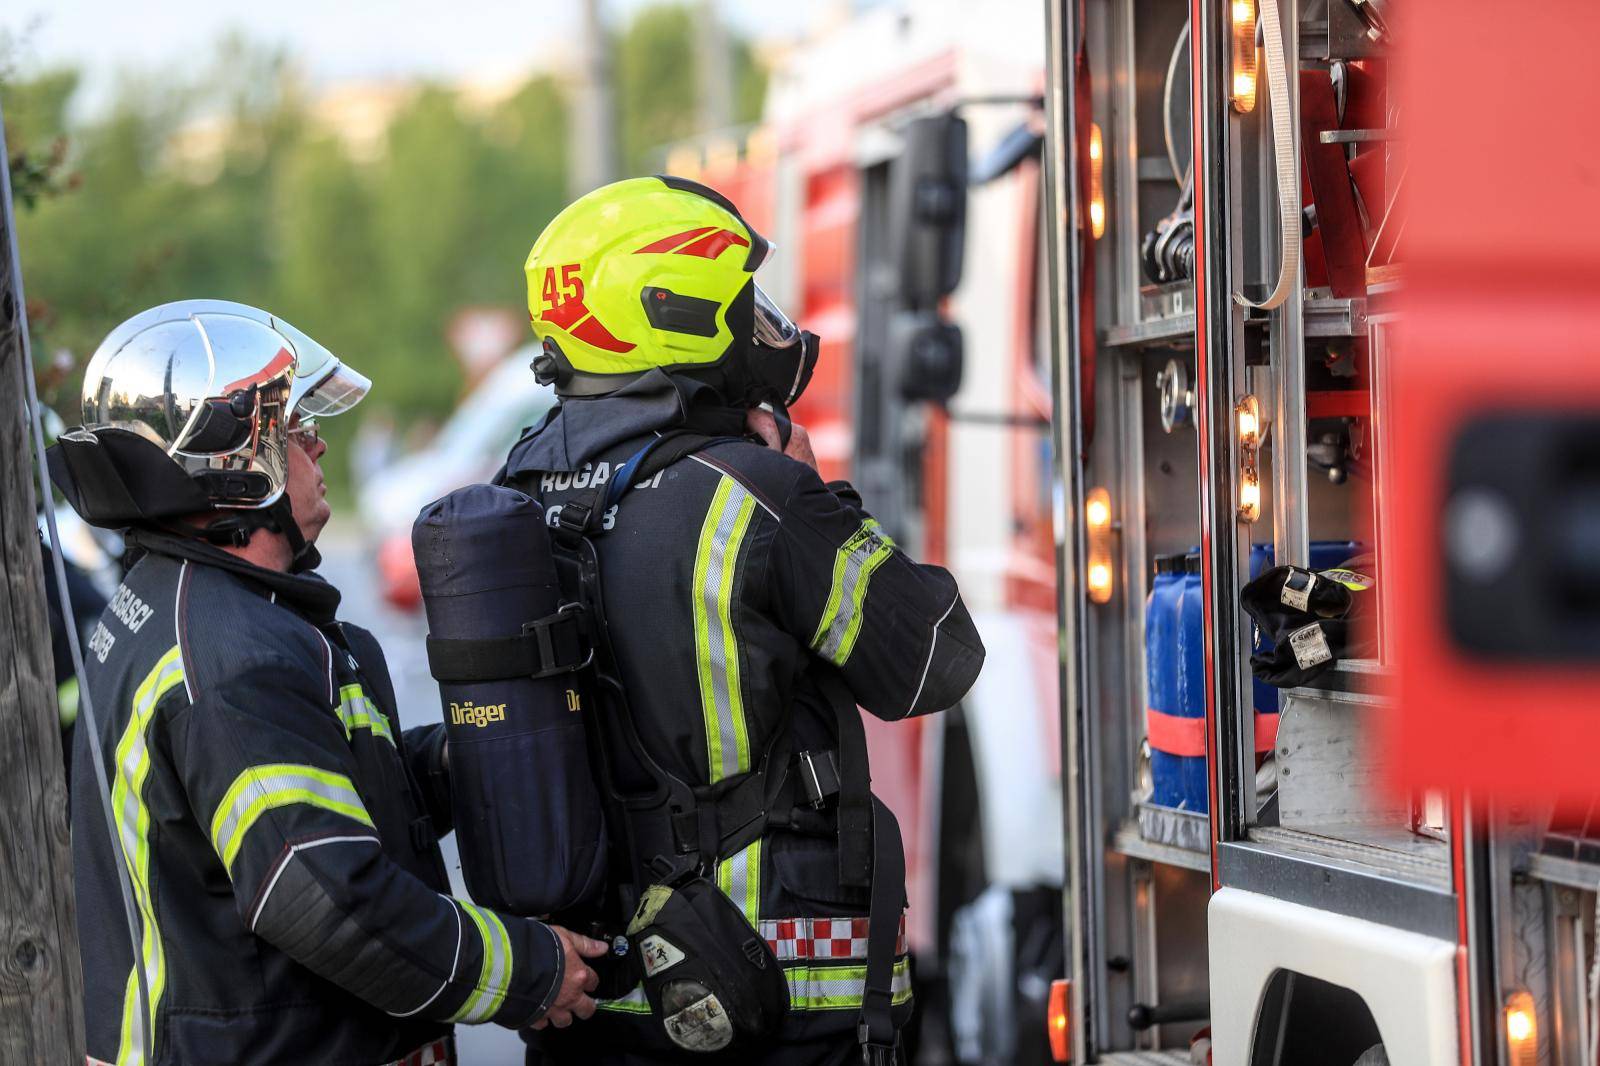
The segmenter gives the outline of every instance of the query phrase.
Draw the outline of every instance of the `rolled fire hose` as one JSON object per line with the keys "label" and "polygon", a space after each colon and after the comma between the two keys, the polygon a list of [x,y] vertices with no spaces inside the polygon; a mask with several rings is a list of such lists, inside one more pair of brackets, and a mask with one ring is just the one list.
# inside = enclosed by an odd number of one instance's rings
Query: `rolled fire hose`
{"label": "rolled fire hose", "polygon": [[1232,298],[1240,306],[1269,311],[1280,306],[1299,283],[1301,247],[1301,192],[1290,102],[1289,74],[1277,0],[1263,0],[1260,9],[1264,30],[1270,103],[1269,112],[1273,135],[1273,150],[1279,210],[1281,253],[1279,274],[1275,287],[1263,302],[1254,302],[1237,291]]}

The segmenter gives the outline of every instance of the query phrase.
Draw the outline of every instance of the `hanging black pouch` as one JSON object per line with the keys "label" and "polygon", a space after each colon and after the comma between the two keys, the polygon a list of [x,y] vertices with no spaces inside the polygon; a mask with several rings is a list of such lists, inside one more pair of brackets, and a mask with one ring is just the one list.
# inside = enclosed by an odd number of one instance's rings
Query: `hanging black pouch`
{"label": "hanging black pouch", "polygon": [[788,984],[781,968],[767,942],[732,901],[711,882],[701,877],[686,874],[647,888],[626,931],[642,973],[645,995],[671,1043],[686,1051],[707,1054],[766,1045],[777,1032],[789,1008]]}

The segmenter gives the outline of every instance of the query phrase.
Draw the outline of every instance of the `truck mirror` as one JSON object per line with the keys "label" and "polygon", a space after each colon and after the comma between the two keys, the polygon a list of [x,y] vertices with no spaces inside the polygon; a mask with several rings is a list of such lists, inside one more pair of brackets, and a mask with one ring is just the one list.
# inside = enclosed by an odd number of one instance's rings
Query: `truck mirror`
{"label": "truck mirror", "polygon": [[909,307],[929,307],[954,290],[960,280],[963,259],[968,169],[966,121],[951,112],[912,119],[905,128],[903,153],[894,165],[891,192],[892,231],[901,302]]}
{"label": "truck mirror", "polygon": [[944,404],[954,397],[961,384],[964,357],[962,332],[958,325],[945,321],[933,312],[907,312],[897,316],[891,329],[890,348],[899,394],[907,402],[923,401]]}

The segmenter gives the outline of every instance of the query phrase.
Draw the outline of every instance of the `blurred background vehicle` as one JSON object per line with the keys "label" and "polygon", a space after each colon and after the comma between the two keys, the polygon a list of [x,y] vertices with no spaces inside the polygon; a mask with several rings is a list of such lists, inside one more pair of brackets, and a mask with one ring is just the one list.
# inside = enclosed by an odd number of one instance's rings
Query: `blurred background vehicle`
{"label": "blurred background vehicle", "polygon": [[425,446],[392,459],[356,482],[357,503],[370,540],[376,545],[375,565],[383,599],[397,609],[416,610],[421,602],[411,543],[411,526],[422,507],[460,486],[489,480],[522,430],[538,422],[555,403],[554,390],[535,381],[528,365],[536,349],[529,344],[493,367],[464,399]]}

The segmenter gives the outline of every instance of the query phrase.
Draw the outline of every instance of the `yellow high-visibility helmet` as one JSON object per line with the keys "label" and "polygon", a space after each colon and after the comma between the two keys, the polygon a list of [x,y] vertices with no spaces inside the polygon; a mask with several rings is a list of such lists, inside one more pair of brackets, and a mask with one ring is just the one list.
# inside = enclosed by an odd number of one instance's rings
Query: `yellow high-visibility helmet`
{"label": "yellow high-visibility helmet", "polygon": [[565,208],[540,234],[525,263],[531,325],[543,348],[533,365],[539,380],[554,383],[560,395],[597,395],[611,392],[653,369],[687,372],[714,382],[730,403],[791,403],[807,382],[817,352],[813,336],[801,333],[757,286],[752,275],[773,249],[728,199],[707,186],[681,178],[659,176],[623,180],[592,191]]}

